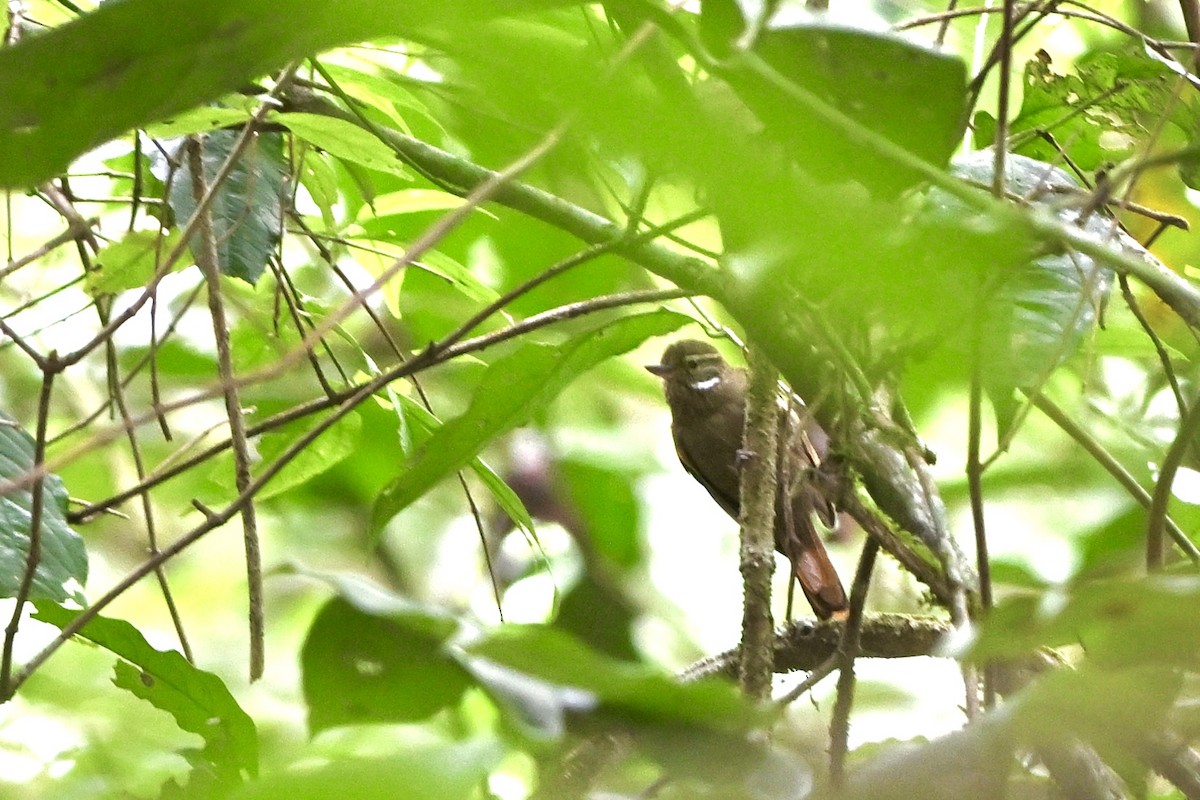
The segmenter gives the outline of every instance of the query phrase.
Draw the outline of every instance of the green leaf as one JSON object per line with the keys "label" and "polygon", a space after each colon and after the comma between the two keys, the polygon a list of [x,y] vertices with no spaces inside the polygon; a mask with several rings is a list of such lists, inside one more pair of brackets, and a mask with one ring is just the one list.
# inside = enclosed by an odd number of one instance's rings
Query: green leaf
{"label": "green leaf", "polygon": [[605,359],[629,351],[647,339],[671,332],[691,320],[675,312],[661,310],[654,312],[621,318],[594,328],[559,345],[529,344],[494,363],[485,373],[466,413],[442,426],[408,463],[405,469],[377,498],[372,517],[372,530],[377,536],[389,520],[423,494],[441,479],[462,467],[492,440],[520,424],[554,399],[567,384]]}
{"label": "green leaf", "polygon": [[64,170],[73,159],[88,150],[131,129],[179,113],[230,92],[292,60],[341,44],[390,35],[413,35],[425,24],[444,25],[566,3],[549,0],[528,0],[499,4],[484,0],[464,0],[451,4],[430,0],[396,3],[389,0],[344,0],[335,4],[293,0],[213,0],[203,3],[180,4],[174,0],[127,0],[101,4],[97,9],[42,35],[23,37],[18,44],[0,52],[0,187],[31,186]]}
{"label": "green leaf", "polygon": [[[996,264],[974,277],[988,293],[982,304],[981,364],[985,364],[984,379],[1002,428],[1010,421],[1014,407],[1011,393],[1016,388],[1033,388],[1076,351],[1087,333],[1093,329],[1115,280],[1112,271],[1079,252],[1065,252],[1032,256],[998,268]],[[1005,161],[1007,191],[1026,199],[1032,205],[1053,210],[1065,225],[1078,225],[1085,232],[1140,257],[1146,252],[1108,216],[1091,212],[1080,222],[1080,211],[1064,200],[1081,187],[1068,173],[1051,165],[1011,153]],[[964,180],[987,186],[991,185],[994,166],[992,151],[980,151],[954,163],[953,172]],[[971,216],[963,204],[940,191],[930,192],[931,216]],[[979,292],[979,287],[960,282],[959,291]],[[945,296],[941,305],[953,305],[955,299]]]}
{"label": "green leaf", "polygon": [[1193,575],[1096,580],[1041,595],[1024,594],[1007,598],[995,606],[966,655],[979,661],[1023,655],[1040,648],[1082,643],[1091,661],[1108,666],[1153,665],[1178,665],[1193,669],[1200,665],[1200,578]]}
{"label": "green leaf", "polygon": [[323,115],[299,112],[272,114],[269,119],[286,127],[299,137],[334,156],[363,166],[405,178],[412,178],[412,174],[392,148],[365,129],[348,121]]}
{"label": "green leaf", "polygon": [[[962,130],[966,72],[962,59],[914,43],[886,31],[881,23],[877,29],[854,27],[826,13],[776,14],[755,44],[755,51],[781,75],[842,114],[932,164],[944,165],[956,148]],[[791,157],[819,179],[844,181],[855,177],[868,187],[878,187],[890,193],[916,182],[919,177],[828,123],[755,72],[741,67],[736,65],[719,73],[765,123],[768,135],[785,143]],[[708,27],[713,12],[727,11],[728,3],[705,2],[702,22]],[[728,30],[735,39],[742,35],[741,25]]]}
{"label": "green leaf", "polygon": [[640,506],[633,487],[633,476],[598,465],[576,460],[562,460],[558,465],[566,483],[573,508],[580,514],[585,524],[589,541],[596,551],[613,566],[624,569],[637,565],[642,557]]}
{"label": "green leaf", "polygon": [[410,112],[418,115],[437,130],[445,133],[441,123],[430,111],[426,104],[419,99],[404,84],[420,85],[418,81],[396,72],[380,64],[371,64],[372,73],[361,69],[323,62],[322,67],[339,85],[346,93],[373,109],[379,110],[395,121],[396,125],[406,133],[410,133],[404,112]]}
{"label": "green leaf", "polygon": [[[124,620],[96,617],[88,622],[77,635],[102,647],[123,659],[115,665],[114,684],[173,716],[180,729],[200,735],[206,743],[200,755],[226,786],[232,786],[258,774],[258,739],[254,722],[241,708],[220,678],[191,664],[177,651],[161,651],[149,646],[140,631]],[[41,601],[34,618],[62,628],[71,623],[79,612]]]}
{"label": "green leaf", "polygon": [[499,293],[482,282],[473,271],[439,251],[431,250],[424,254],[416,261],[412,265],[449,282],[469,298],[481,304],[487,304],[499,298]]}
{"label": "green leaf", "polygon": [[340,200],[337,173],[332,161],[333,157],[328,154],[310,150],[300,159],[298,173],[300,181],[320,211],[323,224],[326,230],[334,230],[337,224],[334,211]]}
{"label": "green leaf", "polygon": [[96,269],[86,274],[85,289],[93,297],[116,294],[123,291],[145,286],[153,275],[161,257],[170,251],[179,240],[178,231],[164,236],[156,231],[131,231],[120,240],[103,248],[94,258]]}
{"label": "green leaf", "polygon": [[169,139],[214,131],[220,128],[243,125],[248,122],[252,115],[250,111],[244,109],[202,106],[172,116],[149,125],[144,129],[149,136],[160,139]]}
{"label": "green leaf", "polygon": [[456,703],[471,682],[465,670],[445,652],[445,641],[458,630],[458,623],[446,613],[391,594],[363,579],[347,576],[331,576],[327,579],[340,591],[318,613],[308,631],[301,653],[304,697],[308,707],[309,729],[314,733],[334,726],[372,722],[415,722]]}
{"label": "green leaf", "polygon": [[[34,571],[29,600],[47,599],[59,602],[69,599],[85,605],[82,590],[88,576],[88,556],[83,540],[67,523],[68,493],[60,477],[49,473],[43,479],[43,494],[41,514],[41,557]],[[32,492],[27,488],[0,493],[0,597],[11,598],[17,595],[28,558],[31,526]],[[0,411],[0,484],[22,481],[34,467],[34,440],[9,416]]]}
{"label": "green leaf", "polygon": [[[261,134],[253,139],[241,154],[237,164],[219,189],[210,207],[219,268],[222,274],[243,279],[252,285],[257,282],[281,237],[284,193],[283,182],[287,172],[283,158],[282,137],[278,134]],[[187,157],[182,159],[182,164],[174,174],[169,199],[178,226],[185,224],[196,208],[192,176]],[[206,185],[210,184],[231,153],[239,133],[221,130],[203,137],[203,161]],[[189,242],[195,252],[201,247],[198,236],[194,235]]]}
{"label": "green leaf", "polygon": [[[496,471],[481,458],[475,457],[468,462],[468,466],[484,485],[498,505],[518,527],[536,541],[536,534],[532,517],[521,499]],[[433,432],[442,426],[443,422],[419,403],[408,397],[396,394],[392,396],[399,405],[397,411],[420,435],[412,438],[411,445],[419,446],[425,442]]]}
{"label": "green leaf", "polygon": [[[377,222],[385,224],[389,216],[409,214],[419,212],[449,210],[462,206],[466,202],[464,198],[437,189],[406,189],[382,195],[372,201],[369,208],[364,208],[359,216],[359,223]],[[495,218],[495,216],[481,207],[475,209]]]}
{"label": "green leaf", "polygon": [[[1025,65],[1022,106],[1016,118],[1010,122],[1009,135],[1026,133],[1015,140],[1015,152],[1050,163],[1061,161],[1064,153],[1078,169],[1090,172],[1107,163],[1127,158],[1144,147],[1158,129],[1157,120],[1169,109],[1168,120],[1187,131],[1192,119],[1185,103],[1176,101],[1176,76],[1169,67],[1140,46],[1132,44],[1117,50],[1089,52],[1073,64],[1068,74],[1057,74],[1046,51],[1041,51]],[[993,144],[995,124],[990,116],[976,127],[975,141],[981,148]],[[1053,143],[1034,133],[1048,132],[1054,139]]]}
{"label": "green leaf", "polygon": [[[270,480],[255,497],[260,502],[299,486],[324,473],[354,453],[359,441],[362,417],[355,413],[345,415],[309,443]],[[252,470],[252,475],[257,475],[272,464],[291,446],[314,426],[314,420],[305,419],[296,421],[263,435],[256,440],[257,464]],[[216,503],[228,502],[236,496],[232,455],[226,454],[214,462],[208,473],[210,481],[220,487],[220,493],[209,501]]]}
{"label": "green leaf", "polygon": [[693,726],[724,732],[743,731],[766,720],[768,715],[747,703],[733,686],[718,679],[684,683],[654,667],[633,662],[619,661],[600,654],[563,632],[547,626],[508,624],[464,646],[465,663],[486,689],[521,712],[526,722],[536,722],[544,730],[552,733],[561,730],[566,715],[601,709],[644,724]]}
{"label": "green leaf", "polygon": [[1040,741],[1060,741],[1078,738],[1091,743],[1107,756],[1141,756],[1148,740],[1161,735],[1181,686],[1181,673],[1152,662],[1133,668],[1109,669],[1085,661],[1077,670],[1062,668],[1041,677],[1008,703],[1012,730],[1027,740]]}
{"label": "green leaf", "polygon": [[471,800],[480,796],[479,787],[503,755],[503,750],[496,740],[476,738],[464,743],[422,743],[407,746],[380,758],[352,757],[310,759],[308,763],[249,784],[229,796],[229,800],[329,800],[333,798],[353,798],[357,800]]}
{"label": "green leaf", "polygon": [[[474,308],[494,301],[500,296],[498,292],[483,282],[474,271],[437,250],[430,250],[393,276],[383,287],[383,295],[389,311],[398,318],[406,316],[401,309],[401,294],[411,285],[408,279],[409,271],[415,269],[435,277],[444,285],[450,286],[464,298],[474,302]],[[365,232],[373,231],[383,238],[377,239],[364,239],[351,236],[347,240],[378,251],[371,255],[382,257],[359,258],[359,263],[377,277],[392,266],[395,260],[403,258],[408,245],[393,236],[393,231],[380,224],[372,224],[355,226]],[[502,310],[498,315],[506,315]]]}

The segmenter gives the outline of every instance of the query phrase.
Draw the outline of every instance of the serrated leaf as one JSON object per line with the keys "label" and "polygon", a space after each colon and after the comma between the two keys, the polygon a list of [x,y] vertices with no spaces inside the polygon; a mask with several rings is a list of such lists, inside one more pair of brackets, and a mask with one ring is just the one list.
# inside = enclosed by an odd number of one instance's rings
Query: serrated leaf
{"label": "serrated leaf", "polygon": [[[150,646],[139,630],[124,620],[96,617],[88,622],[77,635],[106,649],[122,659],[116,664],[114,684],[172,715],[181,729],[200,735],[206,744],[200,754],[227,787],[238,784],[258,772],[258,746],[257,731],[253,721],[241,708],[220,678],[191,664],[178,651],[160,651]],[[43,602],[38,604],[35,618],[62,628],[72,622],[79,612]]]}
{"label": "serrated leaf", "polygon": [[[60,477],[49,473],[43,480],[43,494],[41,514],[41,557],[34,571],[29,600],[46,599],[60,602],[69,599],[85,605],[82,590],[88,576],[88,556],[83,540],[67,523],[68,493]],[[30,543],[32,492],[27,488],[0,493],[0,597],[15,598],[26,569]],[[22,481],[34,467],[34,440],[10,417],[0,411],[0,484]]]}
{"label": "serrated leaf", "polygon": [[304,695],[308,708],[309,729],[314,733],[334,726],[372,722],[417,722],[457,702],[471,682],[468,675],[444,650],[445,641],[458,630],[458,623],[448,614],[389,593],[363,579],[350,576],[325,576],[340,592],[319,611],[307,633],[301,653]]}
{"label": "serrated leaf", "polygon": [[[262,274],[281,237],[284,193],[283,182],[287,173],[280,134],[266,133],[255,137],[243,151],[228,178],[219,189],[209,209],[216,243],[218,266],[222,275],[240,278],[253,285]],[[221,130],[203,137],[202,161],[207,185],[211,183],[231,153],[239,133]],[[192,177],[187,158],[180,158],[182,164],[174,174],[169,199],[178,226],[190,218],[196,207]],[[156,169],[165,180],[166,165],[161,157],[156,162]],[[189,243],[196,252],[200,247],[198,237],[194,234]]]}
{"label": "serrated leaf", "polygon": [[687,323],[690,319],[671,311],[662,310],[624,318],[600,325],[557,346],[529,344],[494,363],[485,373],[466,412],[439,429],[377,498],[372,517],[372,530],[377,536],[388,521],[444,477],[460,469],[492,440],[520,424],[555,398],[567,384],[605,359],[629,351],[647,339],[668,333]]}
{"label": "serrated leaf", "polygon": [[413,178],[412,173],[394,150],[367,130],[348,121],[328,116],[302,112],[290,112],[271,115],[270,120],[286,127],[302,139],[334,156],[368,168],[385,172],[404,178]]}

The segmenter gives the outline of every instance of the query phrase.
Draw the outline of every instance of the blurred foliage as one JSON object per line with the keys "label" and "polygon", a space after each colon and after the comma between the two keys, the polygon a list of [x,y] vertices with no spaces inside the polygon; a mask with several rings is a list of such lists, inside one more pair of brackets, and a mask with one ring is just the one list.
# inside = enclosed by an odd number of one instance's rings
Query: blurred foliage
{"label": "blurred foliage", "polygon": [[[818,685],[812,706],[755,707],[719,676],[681,682],[670,671],[735,644],[739,615],[731,528],[673,461],[658,385],[642,370],[675,332],[745,337],[760,346],[835,438],[834,456],[897,524],[949,566],[935,523],[944,500],[950,531],[969,548],[971,488],[960,473],[969,450],[980,448],[995,606],[921,664],[857,662],[864,676],[851,716],[846,797],[1097,796],[1190,797],[1200,782],[1195,753],[1200,583],[1185,551],[1147,575],[1148,494],[1160,489],[1183,536],[1195,539],[1200,458],[1183,432],[1195,405],[1198,296],[1185,279],[1200,250],[1192,236],[1198,85],[1139,6],[1025,17],[1012,53],[1012,105],[997,107],[998,16],[965,10],[943,21],[933,6],[801,10],[798,3],[521,0],[506,2],[222,0],[198,4],[129,0],[90,8],[39,0],[9,9],[13,29],[0,53],[0,170],[6,266],[0,268],[0,574],[11,618],[0,654],[0,797],[545,797],[784,798],[828,796],[831,699]],[[246,581],[237,499],[248,478],[266,566],[268,676],[251,686],[243,676]],[[899,610],[941,620],[947,613],[890,559],[873,574],[867,613]],[[967,722],[957,663],[981,665],[1001,700]],[[832,548],[846,579],[864,535],[846,519]],[[214,252],[223,278],[212,298],[192,254]],[[997,425],[971,407],[972,385],[991,396]],[[1054,423],[1030,404],[1039,394],[1075,426]],[[40,560],[30,569],[30,521],[41,515]],[[247,440],[230,437],[229,407],[244,415]],[[1008,153],[999,183],[993,146],[1003,132]],[[202,224],[193,222],[202,188],[215,187]],[[1129,294],[1110,298],[1117,274],[1131,274]]]}

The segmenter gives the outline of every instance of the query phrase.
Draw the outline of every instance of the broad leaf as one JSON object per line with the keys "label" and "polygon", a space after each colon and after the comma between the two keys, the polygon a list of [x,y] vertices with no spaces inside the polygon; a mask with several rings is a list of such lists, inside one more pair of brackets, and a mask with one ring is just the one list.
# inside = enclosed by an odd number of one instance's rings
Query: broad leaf
{"label": "broad leaf", "polygon": [[[1022,104],[1018,116],[1010,122],[1009,132],[1016,153],[1052,163],[1061,162],[1063,151],[1075,166],[1089,172],[1140,151],[1157,132],[1159,118],[1170,110],[1170,120],[1187,133],[1192,128],[1186,102],[1177,96],[1176,77],[1170,68],[1134,44],[1115,51],[1094,51],[1075,62],[1065,74],[1058,73],[1044,50],[1025,64]],[[975,143],[984,148],[995,143],[995,118],[983,111],[975,116]],[[1053,143],[1042,136],[1044,132],[1053,137]]]}
{"label": "broad leaf", "polygon": [[[962,130],[966,69],[961,59],[906,40],[878,28],[855,27],[832,15],[802,11],[794,7],[783,7],[768,22],[754,48],[781,76],[839,113],[934,165],[944,165],[954,150]],[[871,146],[846,134],[752,70],[741,67],[731,58],[732,65],[719,72],[763,121],[768,135],[785,144],[790,157],[821,180],[859,179],[864,185],[891,193],[920,179]],[[744,25],[731,0],[705,0],[702,17],[710,46],[729,48],[744,32]]]}
{"label": "broad leaf", "polygon": [[220,128],[244,125],[250,120],[251,113],[244,109],[220,107],[201,106],[160,121],[146,128],[147,135],[159,139],[169,139],[213,131]]}
{"label": "broad leaf", "polygon": [[[324,473],[354,453],[360,439],[361,418],[356,412],[345,415],[310,442],[273,476],[255,497],[260,502],[282,494]],[[252,469],[252,478],[271,466],[290,447],[315,426],[314,420],[302,419],[257,437],[255,451],[258,457]],[[217,496],[206,498],[215,505],[231,501],[237,494],[234,483],[233,456],[227,452],[215,460],[208,472],[210,482],[219,487]]]}
{"label": "broad leaf", "polygon": [[722,731],[743,731],[766,720],[768,716],[747,703],[730,684],[716,680],[683,683],[653,666],[616,660],[596,652],[565,633],[546,626],[508,624],[463,647],[467,665],[484,685],[497,688],[511,700],[522,696],[517,678],[522,675],[528,686],[558,687],[560,705],[556,712],[563,715],[602,708],[640,722],[669,725],[686,724]]}
{"label": "broad leaf", "polygon": [[391,594],[362,579],[335,576],[330,579],[340,594],[326,603],[310,626],[301,653],[304,695],[308,708],[309,729],[314,733],[334,726],[375,722],[416,722],[456,703],[470,683],[469,675],[445,651],[445,641],[459,629],[454,619],[443,612]]}
{"label": "broad leaf", "polygon": [[1092,661],[1107,665],[1176,665],[1195,669],[1200,663],[1200,577],[1179,575],[1097,580],[1036,595],[1020,595],[1007,598],[996,606],[966,654],[979,660],[1020,656],[1041,648],[1081,643]]}
{"label": "broad leaf", "polygon": [[[115,666],[114,684],[172,715],[181,729],[198,734],[206,742],[199,756],[226,787],[231,787],[258,773],[258,738],[254,722],[241,708],[220,678],[191,664],[178,651],[161,651],[149,646],[140,631],[124,620],[96,617],[87,623],[77,635],[106,649],[122,659]],[[35,618],[62,628],[72,622],[79,613],[48,603],[38,603]]]}
{"label": "broad leaf", "polygon": [[319,753],[307,763],[251,783],[229,796],[228,800],[328,800],[332,798],[352,798],[360,800],[472,800],[480,796],[479,788],[504,753],[499,743],[491,739],[473,738],[470,742],[421,744],[407,746],[383,757],[359,757],[321,758]]}
{"label": "broad leaf", "polygon": [[390,173],[403,178],[412,178],[412,172],[406,167],[392,148],[365,129],[350,122],[333,117],[308,113],[293,112],[272,115],[270,119],[286,127],[300,138],[332,155],[368,168]]}
{"label": "broad leaf", "polygon": [[558,630],[539,625],[507,625],[464,647],[463,663],[519,730],[541,739],[557,739],[566,732],[611,731],[613,725],[630,734],[640,750],[672,772],[732,789],[730,796],[768,799],[796,797],[796,788],[812,780],[807,766],[792,754],[781,754],[746,734],[770,723],[774,712],[750,705],[731,684],[713,679],[685,684],[653,666],[605,657]]}
{"label": "broad leaf", "polygon": [[[220,186],[210,208],[220,273],[255,284],[265,268],[281,237],[286,167],[283,160],[282,137],[278,134],[262,134],[254,138],[241,153],[227,180]],[[180,163],[171,180],[169,201],[179,227],[187,223],[196,207],[192,172],[183,146],[176,151]],[[221,130],[202,138],[205,187],[210,186],[231,153],[239,133]],[[195,252],[202,247],[197,234],[189,242]],[[165,165],[160,157],[156,167],[165,181]]]}
{"label": "broad leaf", "polygon": [[648,338],[669,333],[688,321],[685,316],[663,310],[624,318],[597,326],[558,345],[528,344],[491,365],[477,387],[471,404],[463,415],[447,423],[425,443],[396,478],[380,495],[373,511],[372,529],[377,535],[386,523],[444,477],[461,468],[490,442],[525,421],[555,398],[567,384],[605,359],[629,351]]}
{"label": "broad leaf", "polygon": [[[40,559],[34,571],[29,600],[47,599],[59,602],[70,599],[84,605],[82,590],[88,576],[88,559],[83,540],[67,523],[68,492],[58,475],[49,474],[44,478],[41,511]],[[0,493],[0,597],[11,598],[16,596],[26,569],[30,544],[32,492],[27,488]],[[23,481],[34,467],[34,440],[11,418],[0,411],[0,484]]]}
{"label": "broad leaf", "polygon": [[381,36],[412,34],[422,25],[443,24],[565,3],[548,0],[523,0],[502,4],[473,0],[446,4],[436,0],[396,3],[389,0],[347,0],[334,4],[294,0],[224,0],[183,4],[170,0],[126,0],[102,5],[72,22],[41,35],[25,37],[0,53],[0,187],[29,186],[64,170],[70,161],[89,149],[138,126],[169,117],[230,92],[288,62],[337,45]]}
{"label": "broad leaf", "polygon": [[169,252],[178,240],[178,234],[163,235],[156,231],[131,231],[120,240],[103,248],[94,258],[96,269],[86,274],[85,289],[93,297],[116,294],[123,291],[145,286],[154,274],[162,256]]}
{"label": "broad leaf", "polygon": [[[985,365],[984,378],[1003,428],[1011,418],[1013,388],[1037,388],[1051,371],[1075,352],[1087,333],[1092,330],[1105,304],[1114,279],[1112,271],[1079,252],[1043,254],[999,270],[977,274],[982,286],[961,285],[961,290],[975,293],[984,290],[980,361]],[[1078,183],[1067,173],[1049,164],[1010,153],[1005,162],[1007,191],[1038,207],[1052,209],[1065,224],[1078,225],[1085,233],[1141,256],[1146,251],[1120,229],[1116,222],[1102,213],[1091,212],[1077,201]],[[992,184],[993,154],[983,150],[955,163],[952,170],[960,177],[985,187]],[[935,214],[970,215],[962,204],[939,191],[930,193]]]}
{"label": "broad leaf", "polygon": [[[536,541],[536,536],[532,517],[521,499],[496,471],[481,458],[475,457],[468,462],[468,466],[489,491],[495,501],[513,523]],[[409,449],[423,445],[432,433],[444,424],[421,404],[409,398],[398,394],[392,396],[405,423],[410,423],[408,431],[415,434],[408,443]]]}

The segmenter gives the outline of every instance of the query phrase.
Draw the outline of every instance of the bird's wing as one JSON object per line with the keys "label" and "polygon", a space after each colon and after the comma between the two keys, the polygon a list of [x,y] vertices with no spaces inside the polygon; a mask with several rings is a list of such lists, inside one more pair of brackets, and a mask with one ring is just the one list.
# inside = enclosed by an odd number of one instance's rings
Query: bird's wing
{"label": "bird's wing", "polygon": [[[722,452],[706,452],[707,460],[701,461],[696,443],[688,432],[675,428],[673,434],[677,454],[686,471],[707,490],[710,495],[729,516],[736,520],[739,516],[739,476],[736,463],[738,445],[716,448]],[[706,463],[713,475],[706,474],[695,466],[700,463]]]}

